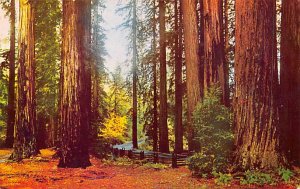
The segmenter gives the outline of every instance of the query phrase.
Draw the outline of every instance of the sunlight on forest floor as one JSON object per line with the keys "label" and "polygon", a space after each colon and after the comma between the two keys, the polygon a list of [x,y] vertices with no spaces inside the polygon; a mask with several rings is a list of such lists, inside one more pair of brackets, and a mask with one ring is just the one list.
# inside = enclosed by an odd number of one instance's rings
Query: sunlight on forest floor
{"label": "sunlight on forest floor", "polygon": [[[242,188],[236,182],[227,187],[215,185],[214,180],[192,178],[190,171],[185,167],[174,169],[169,168],[160,170],[153,169],[142,166],[123,166],[109,165],[96,158],[92,157],[91,161],[93,165],[85,169],[75,169],[57,168],[58,160],[51,157],[56,152],[50,149],[41,150],[41,154],[37,157],[28,160],[24,160],[20,163],[8,162],[4,163],[0,163],[0,188],[11,188],[15,189],[24,188],[28,189],[61,188],[70,188],[74,189],[79,188],[110,188],[108,189],[121,188],[171,188],[222,188]],[[0,158],[9,156],[11,149],[0,150]],[[294,188],[286,185],[281,185],[279,186],[272,186],[267,188]],[[244,186],[245,188],[249,188],[249,186]]]}

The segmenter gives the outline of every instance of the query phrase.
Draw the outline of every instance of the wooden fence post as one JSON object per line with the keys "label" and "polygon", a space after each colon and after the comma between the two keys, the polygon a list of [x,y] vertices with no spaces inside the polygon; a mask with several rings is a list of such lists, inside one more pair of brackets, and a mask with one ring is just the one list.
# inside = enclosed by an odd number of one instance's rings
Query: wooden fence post
{"label": "wooden fence post", "polygon": [[158,153],[156,152],[155,151],[153,155],[154,157],[154,163],[159,163]]}
{"label": "wooden fence post", "polygon": [[140,154],[140,160],[143,160],[144,158],[144,151],[141,151]]}
{"label": "wooden fence post", "polygon": [[172,168],[177,168],[178,167],[177,164],[177,154],[176,153],[172,153]]}
{"label": "wooden fence post", "polygon": [[133,154],[132,150],[128,150],[128,156],[131,160],[133,156]]}

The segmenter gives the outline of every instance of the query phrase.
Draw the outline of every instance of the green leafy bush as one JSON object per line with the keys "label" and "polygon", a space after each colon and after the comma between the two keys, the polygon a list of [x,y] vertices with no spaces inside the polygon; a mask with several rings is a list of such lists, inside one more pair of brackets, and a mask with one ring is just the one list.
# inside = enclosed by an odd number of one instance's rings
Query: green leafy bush
{"label": "green leafy bush", "polygon": [[194,112],[193,117],[193,128],[195,132],[195,144],[197,153],[188,159],[189,168],[195,175],[202,176],[211,176],[213,171],[220,172],[226,172],[229,164],[230,155],[232,150],[233,142],[232,122],[232,118],[231,114],[230,109],[221,104],[220,101],[221,92],[219,88],[214,85],[206,94],[204,98],[203,103],[198,104]]}
{"label": "green leafy bush", "polygon": [[212,173],[215,178],[215,183],[219,185],[227,185],[231,182],[233,178],[231,174],[226,174],[219,172],[220,173],[214,172]]}
{"label": "green leafy bush", "polygon": [[161,170],[169,168],[169,166],[164,164],[158,163],[151,163],[149,162],[145,164],[144,163],[143,167],[148,169]]}
{"label": "green leafy bush", "polygon": [[289,182],[290,180],[294,175],[294,174],[290,169],[280,168],[278,170],[278,174],[280,175],[282,180],[286,182]]}
{"label": "green leafy bush", "polygon": [[245,177],[240,180],[240,183],[244,185],[247,184],[255,184],[259,185],[270,184],[274,183],[274,180],[271,174],[261,172],[257,171],[249,171],[249,170],[245,172]]}

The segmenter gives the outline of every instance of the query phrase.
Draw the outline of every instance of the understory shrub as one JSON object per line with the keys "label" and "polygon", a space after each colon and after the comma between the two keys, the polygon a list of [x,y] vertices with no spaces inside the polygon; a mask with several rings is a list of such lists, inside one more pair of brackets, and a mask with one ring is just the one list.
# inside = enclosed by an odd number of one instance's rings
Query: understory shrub
{"label": "understory shrub", "polygon": [[284,168],[279,168],[278,171],[278,173],[281,178],[284,182],[289,182],[294,175],[294,174],[290,169]]}
{"label": "understory shrub", "polygon": [[269,184],[273,184],[275,181],[272,176],[272,174],[260,172],[258,171],[251,171],[249,170],[245,172],[244,179],[243,177],[240,181],[240,183],[244,185],[247,184],[253,184],[262,185]]}
{"label": "understory shrub", "polygon": [[195,138],[194,142],[196,149],[196,153],[189,158],[188,162],[189,168],[193,173],[194,175],[201,176],[212,176],[212,171],[219,172],[226,172],[230,157],[233,145],[232,119],[230,109],[221,104],[221,91],[217,86],[212,86],[206,93],[203,102],[198,104],[193,114],[193,128],[195,132]]}

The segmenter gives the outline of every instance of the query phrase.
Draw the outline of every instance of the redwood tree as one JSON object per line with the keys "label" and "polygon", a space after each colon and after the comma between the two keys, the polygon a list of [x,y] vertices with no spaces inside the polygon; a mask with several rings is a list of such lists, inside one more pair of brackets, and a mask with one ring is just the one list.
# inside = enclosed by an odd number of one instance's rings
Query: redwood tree
{"label": "redwood tree", "polygon": [[156,0],[153,0],[153,5],[152,12],[153,16],[152,21],[152,35],[153,39],[152,44],[152,60],[153,84],[153,137],[153,151],[158,151],[158,123],[157,116],[158,118],[157,105],[157,97],[158,99],[157,90],[157,61],[156,54],[157,56],[156,49],[156,6]]}
{"label": "redwood tree", "polygon": [[244,169],[261,168],[266,169],[278,167],[280,163],[281,155],[279,151],[278,102],[277,104],[278,75],[277,71],[276,54],[276,1],[272,0],[259,1],[255,0],[236,0],[236,42],[235,65],[235,83],[234,106],[234,123],[236,136],[235,141],[236,148],[235,155],[236,164],[239,168]]}
{"label": "redwood tree", "polygon": [[182,13],[180,5],[179,0],[175,0],[174,7],[175,5],[175,152],[180,154],[183,150],[183,134],[182,113],[182,99],[183,95],[182,86],[182,48],[183,44],[182,39],[183,35],[182,34]]}
{"label": "redwood tree", "polygon": [[10,148],[13,147],[14,137],[14,132],[15,112],[15,0],[11,0],[10,5],[10,45],[9,66],[9,76],[8,93],[8,97],[7,118],[7,125],[6,142],[6,146]]}
{"label": "redwood tree", "polygon": [[165,0],[159,0],[159,27],[160,43],[159,41],[160,49],[160,99],[159,120],[159,151],[162,152],[169,152],[168,130],[167,119],[167,80],[166,75],[167,77],[166,70],[166,30],[165,21],[166,7]]}
{"label": "redwood tree", "polygon": [[36,141],[36,115],[35,80],[35,63],[34,59],[35,55],[34,44],[35,44],[34,31],[34,19],[35,15],[34,6],[35,1],[20,0],[20,5],[19,40],[19,49],[18,82],[17,94],[16,125],[16,134],[14,144],[14,150],[11,158],[17,160],[30,157],[38,154],[38,151]]}
{"label": "redwood tree", "polygon": [[62,50],[61,82],[60,87],[60,91],[61,95],[60,100],[60,123],[61,143],[59,167],[86,167],[90,165],[88,149],[89,145],[88,137],[90,125],[91,97],[91,71],[89,59],[90,51],[90,45],[91,35],[90,31],[91,19],[91,4],[90,0],[79,0],[73,1],[67,0],[63,0],[63,17]]}
{"label": "redwood tree", "polygon": [[222,90],[222,97],[221,99],[222,103],[228,106],[229,104],[229,98],[228,75],[228,70],[225,59],[224,41],[223,26],[223,0],[203,0],[203,9],[205,17],[204,18],[204,89],[208,90],[211,85],[218,84]]}
{"label": "redwood tree", "polygon": [[133,148],[138,148],[137,133],[137,9],[136,0],[133,0],[133,11],[132,24],[133,40],[132,38],[133,44],[133,63],[132,67],[133,77],[133,104],[132,123],[132,136]]}
{"label": "redwood tree", "polygon": [[189,150],[193,150],[193,131],[191,125],[191,121],[193,112],[197,104],[203,96],[203,83],[199,81],[200,75],[204,73],[199,73],[199,66],[200,62],[199,55],[199,46],[197,21],[196,4],[196,0],[181,0],[183,15],[184,40],[185,51],[186,65],[186,76],[187,90],[188,112],[188,126],[187,130],[188,134]]}
{"label": "redwood tree", "polygon": [[281,57],[280,78],[282,97],[282,103],[283,107],[281,113],[281,118],[282,130],[285,134],[284,142],[286,141],[285,149],[288,153],[288,158],[292,161],[296,161],[297,164],[300,164],[300,139],[299,135],[300,131],[300,27],[299,23],[300,1],[298,0],[282,0],[282,6],[281,49]]}

